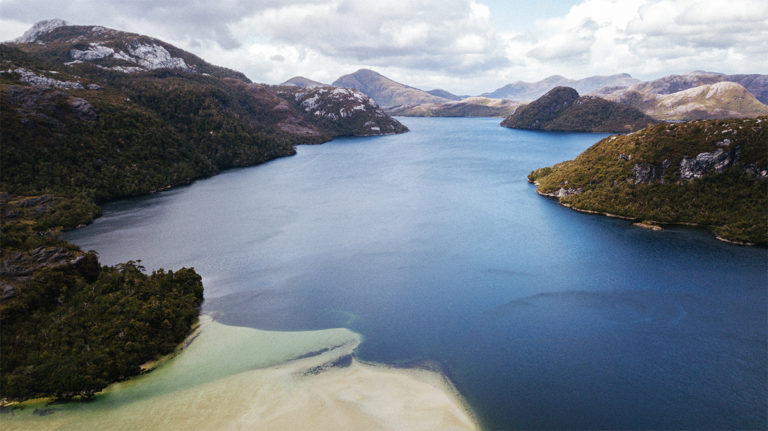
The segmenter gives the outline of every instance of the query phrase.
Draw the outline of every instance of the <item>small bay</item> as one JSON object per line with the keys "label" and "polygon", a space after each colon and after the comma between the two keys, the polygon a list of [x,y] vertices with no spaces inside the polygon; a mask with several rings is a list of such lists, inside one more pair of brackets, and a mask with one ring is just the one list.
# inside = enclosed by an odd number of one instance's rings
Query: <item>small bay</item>
{"label": "small bay", "polygon": [[321,146],[299,146],[297,155],[250,168],[232,170],[185,187],[103,206],[104,215],[88,227],[68,233],[66,238],[86,250],[95,249],[105,265],[139,258],[148,269],[194,267],[204,278],[206,301],[203,308],[223,324],[282,331],[348,328],[364,337],[357,351],[358,359],[399,366],[420,366],[443,371],[465,398],[487,429],[625,428],[747,429],[765,427],[768,396],[767,318],[768,300],[768,252],[763,248],[742,247],[717,241],[705,230],[674,226],[658,233],[633,226],[628,221],[579,213],[537,195],[525,177],[531,170],[573,158],[606,135],[520,131],[498,127],[498,119],[402,118],[412,132],[394,136],[337,139]]}

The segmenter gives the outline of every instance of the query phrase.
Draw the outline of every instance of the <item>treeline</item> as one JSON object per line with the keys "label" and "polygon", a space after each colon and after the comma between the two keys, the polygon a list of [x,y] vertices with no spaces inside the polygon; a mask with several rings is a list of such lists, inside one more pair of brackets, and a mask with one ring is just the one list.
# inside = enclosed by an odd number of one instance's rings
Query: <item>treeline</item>
{"label": "treeline", "polygon": [[87,254],[75,265],[36,271],[30,280],[17,289],[14,296],[0,303],[0,322],[3,332],[0,342],[0,379],[3,398],[22,399],[43,396],[67,397],[76,396],[89,397],[109,384],[139,374],[141,364],[173,351],[186,336],[192,324],[197,320],[203,292],[200,276],[192,269],[181,269],[175,272],[159,270],[148,276],[142,272],[142,267],[133,262],[100,268],[95,254]]}

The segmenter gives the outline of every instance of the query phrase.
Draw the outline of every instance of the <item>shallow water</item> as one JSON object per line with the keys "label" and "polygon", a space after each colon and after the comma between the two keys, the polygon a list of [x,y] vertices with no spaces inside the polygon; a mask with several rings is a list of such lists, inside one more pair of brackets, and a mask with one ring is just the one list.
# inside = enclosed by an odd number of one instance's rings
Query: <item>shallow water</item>
{"label": "shallow water", "polygon": [[626,221],[578,213],[539,196],[525,178],[530,170],[573,158],[604,135],[516,131],[499,127],[496,119],[405,119],[411,133],[386,137],[338,139],[322,146],[299,146],[297,155],[252,168],[233,170],[186,187],[104,206],[104,217],[67,237],[85,249],[97,249],[104,264],[139,258],[147,268],[193,266],[204,276],[207,309],[225,323],[263,329],[294,330],[346,327],[364,335],[358,358],[390,364],[438,364],[462,392],[488,429],[613,428],[764,428],[768,395],[767,316],[768,256],[765,249],[740,247],[716,241],[705,231],[680,227],[654,232],[634,227]]}

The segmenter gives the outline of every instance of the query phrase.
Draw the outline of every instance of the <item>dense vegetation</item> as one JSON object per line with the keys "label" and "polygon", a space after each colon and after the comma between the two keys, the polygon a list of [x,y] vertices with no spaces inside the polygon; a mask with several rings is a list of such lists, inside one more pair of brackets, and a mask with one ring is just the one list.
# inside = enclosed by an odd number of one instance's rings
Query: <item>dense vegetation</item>
{"label": "dense vegetation", "polygon": [[[3,129],[0,188],[11,193],[26,194],[49,192],[66,195],[80,195],[99,201],[137,195],[189,182],[197,178],[209,176],[229,167],[251,165],[294,153],[292,137],[275,129],[274,123],[279,119],[272,109],[273,100],[265,101],[243,94],[223,80],[179,71],[159,70],[133,75],[107,71],[82,63],[79,68],[102,88],[98,90],[66,90],[21,85],[13,74],[0,74],[0,112]],[[3,57],[21,58],[24,65],[36,64],[34,59],[14,47],[0,45]],[[78,79],[61,71],[55,79]]]}
{"label": "dense vegetation", "polygon": [[536,130],[592,132],[628,132],[640,129],[657,121],[634,108],[611,102],[597,97],[585,96],[580,97],[576,90],[568,87],[556,87],[537,100],[519,108],[500,124],[505,127]]}
{"label": "dense vegetation", "polygon": [[86,221],[92,212],[87,202],[47,195],[36,197],[19,198],[3,194],[2,199],[3,219],[0,282],[3,292],[0,302],[0,396],[9,399],[23,399],[40,396],[70,397],[75,396],[88,397],[111,383],[140,373],[142,364],[172,351],[185,338],[198,316],[203,294],[201,279],[192,268],[169,271],[159,270],[147,276],[136,262],[129,262],[112,267],[99,265],[95,252],[86,253],[60,239],[57,230],[49,226]]}
{"label": "dense vegetation", "polygon": [[[755,119],[695,121],[684,123],[654,125],[633,134],[606,138],[592,146],[574,160],[533,171],[529,176],[530,181],[537,183],[537,189],[541,194],[559,195],[560,202],[578,209],[607,213],[658,223],[694,224],[706,227],[722,238],[734,241],[761,244],[768,242],[768,116]],[[702,153],[715,154],[719,149],[734,156],[732,161],[719,168],[713,166],[706,174],[696,178],[683,178],[681,163],[685,157],[689,162]]]}
{"label": "dense vegetation", "polygon": [[36,35],[33,43],[0,44],[0,122],[2,129],[0,152],[0,214],[2,230],[0,258],[0,386],[0,398],[21,399],[37,396],[88,397],[111,382],[137,374],[145,362],[172,351],[183,340],[198,317],[203,287],[193,268],[144,274],[140,265],[130,262],[103,268],[94,253],[86,253],[58,238],[60,231],[88,223],[100,213],[96,203],[154,192],[212,175],[226,168],[253,165],[295,153],[295,144],[320,143],[339,135],[399,133],[408,129],[372,105],[367,109],[356,109],[364,96],[347,91],[334,92],[334,103],[321,99],[331,121],[305,109],[290,93],[283,99],[273,87],[251,83],[243,74],[209,64],[197,57],[154,38],[97,27],[64,25]]}

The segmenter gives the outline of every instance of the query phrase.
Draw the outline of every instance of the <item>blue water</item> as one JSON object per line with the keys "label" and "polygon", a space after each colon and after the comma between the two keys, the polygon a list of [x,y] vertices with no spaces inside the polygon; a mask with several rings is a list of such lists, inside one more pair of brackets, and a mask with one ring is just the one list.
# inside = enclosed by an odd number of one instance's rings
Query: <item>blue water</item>
{"label": "blue water", "polygon": [[224,323],[280,330],[347,327],[366,337],[357,354],[361,359],[405,366],[426,366],[439,369],[452,379],[487,429],[765,429],[768,402],[768,251],[721,243],[703,230],[674,227],[657,233],[632,226],[629,222],[574,212],[537,195],[525,176],[533,169],[571,159],[605,135],[517,131],[500,127],[496,119],[406,119],[410,134],[383,137],[338,139],[320,146],[299,146],[297,155],[252,168],[232,170],[190,186],[104,206],[104,216],[90,226],[67,235],[84,249],[96,249],[106,264],[139,258],[147,268],[194,266],[204,277],[207,310]]}

